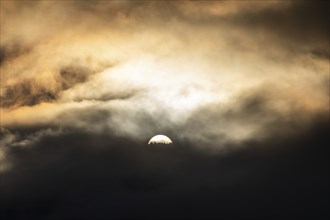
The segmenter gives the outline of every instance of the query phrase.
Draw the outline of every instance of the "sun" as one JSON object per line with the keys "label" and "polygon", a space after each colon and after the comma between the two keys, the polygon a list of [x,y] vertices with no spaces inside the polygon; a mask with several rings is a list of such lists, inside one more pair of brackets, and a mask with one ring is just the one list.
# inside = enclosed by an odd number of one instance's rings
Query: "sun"
{"label": "sun", "polygon": [[173,144],[172,140],[168,137],[164,135],[159,134],[161,135],[156,135],[150,139],[148,143],[149,145],[152,144]]}

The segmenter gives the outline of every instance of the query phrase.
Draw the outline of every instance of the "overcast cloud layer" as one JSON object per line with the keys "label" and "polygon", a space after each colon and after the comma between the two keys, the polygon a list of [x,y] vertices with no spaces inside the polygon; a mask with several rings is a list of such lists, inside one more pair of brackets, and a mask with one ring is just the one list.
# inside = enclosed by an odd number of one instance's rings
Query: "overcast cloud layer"
{"label": "overcast cloud layer", "polygon": [[[6,218],[51,219],[108,217],[127,218],[135,215],[147,218],[165,218],[194,216],[198,217],[250,218],[306,216],[322,218],[330,214],[325,208],[329,201],[328,149],[329,111],[329,19],[329,3],[325,1],[145,1],[42,1],[38,2],[4,1],[1,5],[1,39],[0,43],[1,87],[1,197],[6,205],[1,207]],[[149,149],[146,143],[155,134],[167,134],[175,144],[169,148]]]}

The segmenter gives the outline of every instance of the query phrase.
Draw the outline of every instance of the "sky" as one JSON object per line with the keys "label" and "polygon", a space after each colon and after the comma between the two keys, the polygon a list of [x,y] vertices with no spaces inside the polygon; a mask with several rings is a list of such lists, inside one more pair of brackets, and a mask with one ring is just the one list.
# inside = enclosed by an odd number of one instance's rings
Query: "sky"
{"label": "sky", "polygon": [[[329,141],[329,114],[330,4],[325,1],[101,1],[1,1],[1,27],[0,52],[1,78],[0,185],[1,215],[6,219],[269,219],[328,219],[330,198]],[[169,145],[148,145],[148,141],[156,134],[168,135],[174,143]]]}

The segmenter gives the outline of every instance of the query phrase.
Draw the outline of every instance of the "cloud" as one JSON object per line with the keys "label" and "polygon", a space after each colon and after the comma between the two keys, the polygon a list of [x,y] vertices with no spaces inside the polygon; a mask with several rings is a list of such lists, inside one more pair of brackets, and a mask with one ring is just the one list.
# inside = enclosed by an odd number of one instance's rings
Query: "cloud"
{"label": "cloud", "polygon": [[0,65],[2,65],[4,63],[16,58],[21,55],[28,53],[29,53],[30,49],[28,48],[24,48],[17,43],[13,43],[6,45],[1,45],[0,52]]}
{"label": "cloud", "polygon": [[[315,120],[310,129],[299,134],[303,136],[284,138],[272,137],[259,142],[248,142],[240,143],[243,147],[232,147],[246,150],[232,151],[226,155],[210,154],[202,150],[197,150],[188,143],[178,140],[172,145],[149,147],[146,142],[112,136],[107,133],[97,134],[76,131],[57,135],[45,135],[28,148],[11,148],[8,156],[15,161],[12,171],[2,173],[3,178],[1,195],[4,205],[0,208],[5,209],[4,215],[13,218],[36,216],[37,212],[40,218],[75,218],[97,216],[102,219],[107,217],[128,218],[139,216],[145,218],[162,216],[163,218],[178,217],[224,216],[229,218],[247,216],[258,218],[277,216],[285,217],[312,216],[321,216],[325,214],[326,191],[329,181],[327,170],[328,161],[325,152],[327,152],[327,134],[328,124],[323,120]],[[131,210],[126,212],[120,210]]]}
{"label": "cloud", "polygon": [[[159,213],[164,213],[164,218],[183,217],[189,215],[201,218],[217,216],[232,217],[278,218],[308,216],[315,218],[325,215],[326,193],[329,177],[326,173],[327,140],[325,133],[329,126],[325,124],[329,119],[329,15],[327,2],[288,1],[212,1],[208,2],[138,1],[90,1],[46,2],[5,2],[1,4],[1,126],[1,176],[5,179],[2,197],[6,205],[2,208],[6,217],[13,219],[24,216],[51,219],[66,218],[112,216],[126,218],[134,216],[159,218]],[[148,148],[146,144],[150,137],[159,133],[168,135],[175,144],[168,148]]]}
{"label": "cloud", "polygon": [[[1,87],[2,95],[2,126],[11,130],[27,127],[67,128],[97,132],[107,131],[110,133],[139,140],[147,138],[157,133],[181,134],[180,139],[192,141],[204,141],[205,145],[221,152],[225,143],[254,140],[271,135],[274,130],[268,128],[276,122],[277,131],[281,130],[291,134],[292,125],[308,126],[308,121],[328,112],[328,61],[322,57],[302,52],[294,56],[286,44],[276,41],[268,46],[269,50],[260,50],[263,44],[274,39],[268,35],[252,37],[249,34],[252,29],[243,28],[229,19],[222,25],[223,29],[218,30],[218,24],[211,23],[206,26],[179,20],[165,22],[163,29],[147,23],[137,31],[132,31],[130,25],[126,26],[117,21],[112,21],[106,26],[101,22],[95,22],[101,17],[90,20],[98,25],[96,30],[90,31],[82,30],[89,25],[84,24],[68,34],[60,32],[51,37],[44,36],[46,40],[40,40],[28,54],[23,54],[4,64],[2,71],[6,73]],[[157,15],[156,5],[131,7],[130,19],[140,13],[139,7],[152,7]],[[93,16],[94,10],[79,11],[77,6],[69,6],[80,15]],[[110,28],[117,25],[123,28],[115,31]],[[56,16],[57,7],[62,7],[60,3],[53,9]],[[101,13],[107,15],[105,7]],[[261,13],[265,9],[261,9],[254,13]],[[46,13],[40,9],[37,13]],[[163,20],[162,15],[156,19]],[[240,16],[236,13],[229,16]]]}
{"label": "cloud", "polygon": [[313,45],[326,49],[329,45],[328,38],[329,34],[329,14],[327,10],[329,6],[329,2],[323,1],[314,2],[304,1],[298,1],[296,2],[292,2],[290,7],[285,8],[284,10],[271,8],[252,14],[252,13],[245,16],[245,20],[240,21],[253,28],[254,27],[264,29],[276,35],[284,41],[289,40],[297,46],[301,47]]}
{"label": "cloud", "polygon": [[39,104],[43,102],[52,102],[57,100],[62,92],[71,88],[77,84],[83,83],[88,80],[89,76],[93,74],[95,70],[80,65],[70,64],[72,65],[60,68],[58,72],[50,76],[49,81],[53,81],[54,86],[50,88],[49,84],[42,84],[36,79],[21,80],[15,84],[8,86],[4,88],[4,95],[1,97],[2,101],[2,107],[7,108],[12,107],[31,106]]}

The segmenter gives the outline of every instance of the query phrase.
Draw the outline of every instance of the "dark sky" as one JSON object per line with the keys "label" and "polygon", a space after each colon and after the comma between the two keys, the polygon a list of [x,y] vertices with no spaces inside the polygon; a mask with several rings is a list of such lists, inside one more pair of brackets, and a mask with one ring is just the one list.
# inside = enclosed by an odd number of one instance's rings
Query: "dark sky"
{"label": "dark sky", "polygon": [[319,118],[305,131],[300,132],[298,137],[283,138],[273,137],[260,142],[254,141],[243,143],[242,149],[220,155],[198,150],[193,146],[200,144],[176,140],[173,145],[148,146],[145,142],[138,142],[124,137],[116,137],[106,134],[92,134],[74,131],[58,136],[47,136],[27,148],[16,148],[9,151],[7,155],[14,165],[1,175],[1,212],[5,219],[159,219],[171,219],[175,218],[190,219],[306,219],[326,219],[329,214],[329,156],[328,139],[329,123]]}
{"label": "dark sky", "polygon": [[[1,1],[1,35],[0,48],[1,82],[0,209],[1,219],[37,219],[240,219],[326,219],[330,218],[329,97],[329,22],[330,6],[329,1],[64,1]],[[174,143],[169,145],[147,145],[149,139],[158,134],[168,135]]]}

